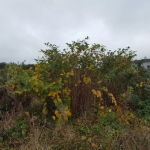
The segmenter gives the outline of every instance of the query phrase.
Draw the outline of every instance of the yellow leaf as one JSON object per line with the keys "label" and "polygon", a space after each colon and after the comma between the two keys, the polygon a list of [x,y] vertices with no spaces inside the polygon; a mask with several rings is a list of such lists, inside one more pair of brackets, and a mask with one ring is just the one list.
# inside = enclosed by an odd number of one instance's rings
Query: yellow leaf
{"label": "yellow leaf", "polygon": [[124,93],[120,95],[122,96],[120,97],[125,98],[126,94]]}
{"label": "yellow leaf", "polygon": [[96,96],[97,93],[95,89],[92,89],[93,94],[95,94]]}
{"label": "yellow leaf", "polygon": [[59,110],[55,110],[55,114],[57,118],[60,118],[60,115],[58,111]]}
{"label": "yellow leaf", "polygon": [[53,96],[54,97],[60,93],[59,89],[58,91],[50,91],[48,95],[49,96]]}
{"label": "yellow leaf", "polygon": [[138,74],[140,72],[136,70],[132,73],[134,74]]}
{"label": "yellow leaf", "polygon": [[68,97],[70,95],[71,91],[70,89],[66,88],[63,90],[63,93],[67,95]]}
{"label": "yellow leaf", "polygon": [[70,111],[67,111],[67,116],[71,116],[72,115]]}
{"label": "yellow leaf", "polygon": [[46,107],[47,103],[44,103],[43,109],[42,112],[45,116],[47,113],[47,105]]}
{"label": "yellow leaf", "polygon": [[44,105],[45,106],[48,104],[45,102]]}
{"label": "yellow leaf", "polygon": [[22,94],[22,91],[16,91],[16,93],[21,94]]}
{"label": "yellow leaf", "polygon": [[91,78],[83,76],[85,77],[83,79],[86,84],[91,83]]}
{"label": "yellow leaf", "polygon": [[22,132],[22,135],[25,135],[25,131],[22,130],[21,134]]}
{"label": "yellow leaf", "polygon": [[71,76],[74,76],[73,68],[70,73]]}
{"label": "yellow leaf", "polygon": [[29,114],[29,111],[25,112],[26,117],[27,116],[31,116]]}
{"label": "yellow leaf", "polygon": [[66,105],[65,110],[68,110],[68,106],[67,107]]}
{"label": "yellow leaf", "polygon": [[45,109],[43,109],[42,112],[45,116],[47,114],[47,110]]}
{"label": "yellow leaf", "polygon": [[104,106],[100,106],[100,109],[103,110],[104,108]]}
{"label": "yellow leaf", "polygon": [[57,97],[57,101],[60,103],[62,103],[62,101],[59,96],[58,94]]}
{"label": "yellow leaf", "polygon": [[112,112],[111,108],[110,110],[109,108],[108,112]]}
{"label": "yellow leaf", "polygon": [[112,93],[107,93],[110,98],[111,96],[112,102],[113,104],[114,102],[115,106],[117,106],[117,102]]}
{"label": "yellow leaf", "polygon": [[114,105],[117,106],[117,103],[114,97],[110,97],[112,98],[112,103],[116,104]]}
{"label": "yellow leaf", "polygon": [[54,116],[51,117],[53,118],[51,119],[56,120],[56,117]]}
{"label": "yellow leaf", "polygon": [[14,89],[15,87],[14,83],[13,85],[12,83],[11,88]]}
{"label": "yellow leaf", "polygon": [[144,86],[143,85],[143,82],[140,82],[140,87]]}
{"label": "yellow leaf", "polygon": [[130,114],[131,118],[134,118],[135,117],[133,113]]}
{"label": "yellow leaf", "polygon": [[50,83],[50,86],[52,86],[56,84],[55,80],[54,82]]}
{"label": "yellow leaf", "polygon": [[75,88],[76,87],[79,85],[75,84]]}
{"label": "yellow leaf", "polygon": [[37,92],[39,91],[39,89],[35,87],[36,88],[32,88],[36,91],[34,92]]}
{"label": "yellow leaf", "polygon": [[108,91],[107,87],[103,87],[103,89],[105,92],[109,92]]}
{"label": "yellow leaf", "polygon": [[64,120],[68,121],[68,116],[64,115],[63,118],[64,116]]}
{"label": "yellow leaf", "polygon": [[102,95],[101,91],[97,91],[97,97],[100,97],[98,98],[102,97]]}
{"label": "yellow leaf", "polygon": [[103,81],[99,81],[97,83],[99,84]]}
{"label": "yellow leaf", "polygon": [[89,68],[89,69],[93,69],[94,65],[92,63]]}
{"label": "yellow leaf", "polygon": [[108,96],[113,97],[113,94],[112,93],[108,93]]}

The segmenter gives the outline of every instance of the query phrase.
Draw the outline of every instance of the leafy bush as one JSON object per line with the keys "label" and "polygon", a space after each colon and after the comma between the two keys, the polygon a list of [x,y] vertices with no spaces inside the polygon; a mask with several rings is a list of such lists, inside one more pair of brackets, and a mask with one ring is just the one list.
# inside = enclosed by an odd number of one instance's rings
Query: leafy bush
{"label": "leafy bush", "polygon": [[[29,110],[34,114],[33,109],[30,109],[32,103],[36,103],[40,105],[38,115],[42,117],[47,117],[51,116],[55,120],[59,122],[67,121],[73,112],[73,116],[85,114],[85,111],[89,116],[94,109],[100,109],[100,107],[111,106],[115,109],[119,105],[122,109],[126,109],[131,108],[140,109],[139,106],[137,107],[130,105],[129,107],[130,102],[134,104],[133,94],[139,97],[140,101],[144,101],[148,99],[147,95],[148,89],[148,81],[144,71],[142,67],[137,65],[133,63],[133,59],[135,55],[135,52],[131,51],[129,47],[125,49],[119,49],[113,52],[98,44],[94,44],[90,46],[87,42],[88,37],[84,40],[75,42],[74,40],[71,45],[67,43],[67,45],[70,50],[64,48],[63,52],[59,50],[57,46],[48,43],[44,43],[50,48],[45,50],[40,51],[45,55],[40,59],[36,59],[36,63],[35,67],[25,70],[23,68],[24,64],[23,63],[19,65],[14,64],[7,67],[7,81],[5,86],[7,91],[15,95],[18,102],[16,105],[20,103]],[[23,98],[24,96],[24,100],[18,99],[20,94]],[[139,87],[137,86],[139,82]]]}

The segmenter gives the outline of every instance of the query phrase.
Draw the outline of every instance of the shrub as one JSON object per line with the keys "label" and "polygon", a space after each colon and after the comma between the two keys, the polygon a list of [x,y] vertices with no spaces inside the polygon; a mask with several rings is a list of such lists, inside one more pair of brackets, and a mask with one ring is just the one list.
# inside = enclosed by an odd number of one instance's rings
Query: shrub
{"label": "shrub", "polygon": [[[94,108],[99,109],[102,107],[109,106],[113,106],[115,110],[118,105],[123,109],[134,108],[140,108],[130,105],[129,107],[130,102],[134,102],[133,95],[137,96],[140,100],[144,101],[148,99],[146,92],[148,92],[148,82],[145,74],[143,78],[141,76],[144,72],[142,67],[138,67],[138,65],[134,65],[133,60],[135,52],[131,51],[129,47],[123,49],[119,49],[113,52],[98,44],[94,44],[90,46],[87,42],[88,37],[81,41],[78,40],[77,42],[73,41],[72,44],[66,43],[69,49],[64,49],[63,52],[59,50],[57,46],[48,43],[44,43],[50,48],[45,50],[40,50],[44,55],[41,59],[36,59],[36,63],[34,69],[32,68],[25,70],[23,69],[24,63],[18,65],[14,64],[7,67],[7,81],[5,86],[8,91],[13,94],[14,93],[16,97],[23,96],[24,100],[19,99],[24,108],[26,103],[30,104],[26,109],[30,110],[30,105],[36,102],[40,105],[39,116],[44,117],[51,117],[59,122],[67,121],[73,112],[73,116],[87,114],[85,115],[90,115]],[[138,82],[140,86],[137,87]],[[34,113],[33,111],[29,113]]]}

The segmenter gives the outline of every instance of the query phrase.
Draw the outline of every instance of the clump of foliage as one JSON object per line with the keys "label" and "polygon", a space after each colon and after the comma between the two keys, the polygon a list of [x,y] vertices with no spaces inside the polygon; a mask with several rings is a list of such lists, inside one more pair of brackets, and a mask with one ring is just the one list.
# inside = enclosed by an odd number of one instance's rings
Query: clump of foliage
{"label": "clump of foliage", "polygon": [[[18,95],[25,97],[24,101],[18,100],[24,105],[30,98],[30,103],[39,105],[41,110],[39,112],[39,116],[51,116],[54,120],[58,120],[61,122],[68,119],[72,114],[71,113],[80,115],[88,111],[88,112],[96,106],[97,107],[102,108],[106,106],[113,106],[114,110],[119,106],[124,109],[128,108],[130,101],[136,97],[140,98],[140,102],[149,100],[149,94],[145,94],[149,87],[148,79],[144,76],[141,75],[144,73],[138,65],[133,64],[133,59],[135,55],[135,52],[131,51],[129,47],[125,49],[119,49],[113,52],[98,44],[94,44],[91,46],[87,43],[88,37],[82,41],[72,42],[72,44],[67,44],[69,49],[65,49],[61,52],[56,45],[45,43],[50,49],[42,50],[40,51],[45,55],[40,59],[36,59],[36,64],[34,68],[30,67],[30,69],[24,70],[23,68],[24,64],[16,65],[9,65],[7,68],[7,81],[5,86],[9,91],[11,93],[17,96]],[[140,103],[136,108],[140,107]],[[144,90],[143,85],[146,89]],[[144,107],[144,103],[142,106]]]}
{"label": "clump of foliage", "polygon": [[[108,149],[107,145],[114,145],[112,136],[122,132],[122,129],[127,126],[134,127],[134,124],[139,121],[137,117],[145,117],[148,121],[150,113],[150,107],[149,103],[150,99],[150,73],[142,67],[142,65],[137,63],[133,60],[136,55],[135,52],[130,50],[130,47],[113,51],[108,50],[103,46],[99,44],[88,45],[88,37],[83,40],[73,41],[71,44],[67,43],[68,48],[62,51],[55,45],[49,43],[45,43],[49,49],[41,50],[43,57],[35,60],[36,64],[26,69],[24,63],[7,65],[6,70],[7,70],[5,82],[2,84],[1,89],[5,91],[6,94],[2,96],[5,101],[9,97],[11,105],[10,113],[14,112],[19,113],[21,112],[27,116],[29,120],[28,125],[35,125],[35,121],[40,126],[48,124],[49,121],[58,124],[65,125],[69,119],[73,122],[77,120],[78,124],[83,123],[81,127],[76,127],[76,132],[81,132],[82,136],[81,137],[82,144],[77,147],[89,147],[89,145],[97,146],[97,144],[92,142],[92,139],[98,139],[94,137],[94,133],[98,134],[98,137],[105,137],[105,135],[109,135],[108,141],[105,141],[103,147]],[[29,130],[26,125],[24,133],[25,132],[26,137]],[[20,124],[27,124],[22,119]],[[21,129],[18,128],[17,133],[21,133]],[[55,145],[56,149],[61,146],[61,142],[59,146]],[[120,139],[125,137],[124,132]],[[88,138],[88,143],[82,141],[86,141]],[[120,145],[116,145],[117,149]],[[62,137],[64,133],[59,136]]]}
{"label": "clump of foliage", "polygon": [[17,139],[24,138],[29,134],[29,126],[27,120],[24,118],[17,118],[15,121],[15,122],[12,128],[8,129],[6,128],[5,130],[4,128],[3,135],[4,140],[8,139],[11,140]]}

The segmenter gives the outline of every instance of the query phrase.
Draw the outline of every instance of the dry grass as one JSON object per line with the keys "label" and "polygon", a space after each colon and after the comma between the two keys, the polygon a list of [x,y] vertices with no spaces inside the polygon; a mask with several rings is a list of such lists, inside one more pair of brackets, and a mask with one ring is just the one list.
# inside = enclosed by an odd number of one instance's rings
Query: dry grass
{"label": "dry grass", "polygon": [[31,131],[32,131],[27,140],[27,142],[23,141],[25,142],[18,148],[21,150],[46,150],[50,149],[50,147],[48,143],[47,142],[47,137],[43,137],[43,138],[42,140],[46,143],[44,144],[40,144],[41,133],[42,131],[37,127],[32,127]]}
{"label": "dry grass", "polygon": [[6,113],[4,117],[3,115],[4,118],[3,121],[0,122],[0,128],[1,130],[6,129],[11,129],[15,122],[14,117],[15,119],[15,116],[10,114],[11,113]]}
{"label": "dry grass", "polygon": [[127,150],[149,150],[150,148],[150,128],[140,127],[134,129],[133,130],[129,129],[128,130],[124,130],[121,135],[119,135],[115,142],[117,143],[117,147],[120,149]]}
{"label": "dry grass", "polygon": [[[94,124],[90,124],[88,118],[84,118],[80,118],[70,124],[68,123],[61,125],[56,125],[49,123],[44,124],[41,126],[36,123],[32,123],[30,126],[30,133],[26,138],[22,139],[15,140],[11,140],[6,143],[1,143],[0,148],[3,150],[60,150],[80,150],[78,149],[87,150],[97,150],[95,149],[103,150],[107,149],[108,150],[150,150],[150,127],[148,122],[144,124],[144,121],[138,122],[131,126],[127,125],[120,129],[114,129],[110,126],[100,126],[97,120]],[[7,115],[5,119],[1,123],[1,130],[2,126],[9,129],[13,126],[15,120],[13,116]]]}

